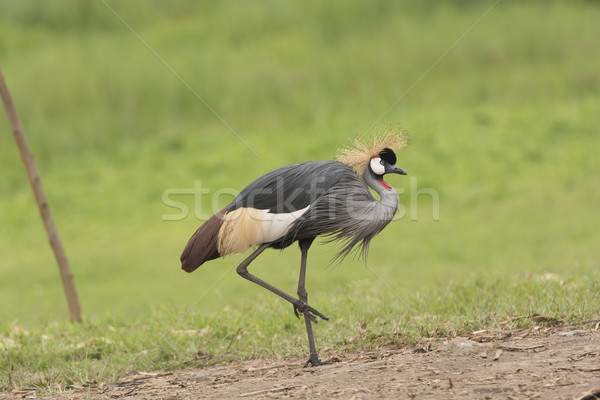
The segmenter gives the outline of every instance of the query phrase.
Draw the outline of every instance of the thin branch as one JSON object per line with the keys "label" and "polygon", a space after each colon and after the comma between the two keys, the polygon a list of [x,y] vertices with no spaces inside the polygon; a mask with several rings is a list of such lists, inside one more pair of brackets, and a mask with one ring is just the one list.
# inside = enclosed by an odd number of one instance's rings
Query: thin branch
{"label": "thin branch", "polygon": [[36,200],[49,240],[59,267],[60,273],[64,288],[70,313],[72,319],[78,322],[82,321],[80,306],[72,272],[60,237],[53,218],[48,202],[38,169],[28,143],[22,123],[15,105],[13,101],[6,83],[1,68],[0,70],[0,94],[14,134],[15,139],[28,175]]}

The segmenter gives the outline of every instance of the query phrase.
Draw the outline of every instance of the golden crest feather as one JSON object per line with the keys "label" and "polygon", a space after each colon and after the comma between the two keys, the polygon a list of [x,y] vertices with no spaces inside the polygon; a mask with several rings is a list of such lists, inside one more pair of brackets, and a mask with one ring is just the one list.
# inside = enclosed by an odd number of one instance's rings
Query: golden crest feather
{"label": "golden crest feather", "polygon": [[353,168],[360,177],[364,169],[369,163],[371,158],[379,154],[384,148],[390,148],[396,152],[404,148],[407,144],[407,136],[398,129],[392,129],[380,134],[375,135],[371,144],[359,137],[354,141],[353,146],[338,149],[338,154],[337,161],[341,162]]}

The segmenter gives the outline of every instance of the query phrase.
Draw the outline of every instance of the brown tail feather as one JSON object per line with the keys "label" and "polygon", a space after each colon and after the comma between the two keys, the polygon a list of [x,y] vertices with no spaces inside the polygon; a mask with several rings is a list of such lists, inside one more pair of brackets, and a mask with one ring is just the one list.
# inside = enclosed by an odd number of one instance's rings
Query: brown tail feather
{"label": "brown tail feather", "polygon": [[192,272],[205,262],[216,258],[220,257],[217,246],[218,240],[218,235],[227,207],[225,207],[201,225],[188,242],[181,256],[182,269],[188,272]]}

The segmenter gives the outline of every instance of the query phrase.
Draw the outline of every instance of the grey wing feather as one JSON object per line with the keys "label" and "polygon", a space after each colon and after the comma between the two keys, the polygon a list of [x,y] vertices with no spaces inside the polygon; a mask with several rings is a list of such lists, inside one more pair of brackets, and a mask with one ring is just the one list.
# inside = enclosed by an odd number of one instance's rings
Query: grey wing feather
{"label": "grey wing feather", "polygon": [[288,213],[300,210],[315,202],[333,186],[339,183],[341,177],[340,172],[347,172],[352,170],[342,163],[331,161],[314,161],[288,165],[272,171],[260,177],[247,186],[233,201],[226,211],[230,212],[242,207],[249,207],[263,210],[267,209],[272,213]]}

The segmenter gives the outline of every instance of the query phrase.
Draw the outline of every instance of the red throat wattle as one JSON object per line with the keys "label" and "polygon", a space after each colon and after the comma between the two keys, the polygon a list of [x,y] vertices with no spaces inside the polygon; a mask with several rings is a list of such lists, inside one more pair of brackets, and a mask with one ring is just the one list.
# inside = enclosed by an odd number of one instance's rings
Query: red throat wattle
{"label": "red throat wattle", "polygon": [[382,179],[384,178],[381,178],[377,180],[386,190],[390,190],[393,188],[387,182]]}

